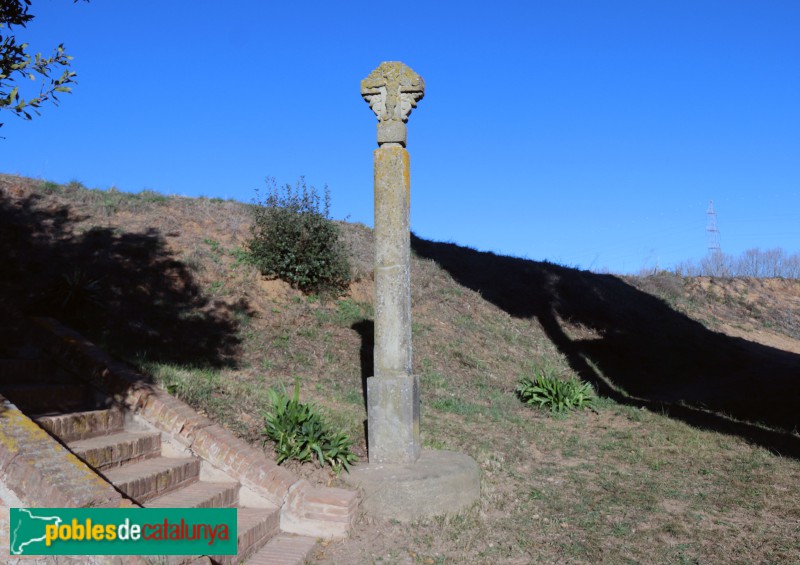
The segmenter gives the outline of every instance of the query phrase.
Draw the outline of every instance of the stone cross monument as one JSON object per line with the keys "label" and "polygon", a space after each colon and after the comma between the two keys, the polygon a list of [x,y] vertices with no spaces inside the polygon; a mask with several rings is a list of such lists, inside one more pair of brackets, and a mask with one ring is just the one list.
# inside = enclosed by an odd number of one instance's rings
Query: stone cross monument
{"label": "stone cross monument", "polygon": [[361,82],[361,93],[378,118],[377,131],[378,148],[374,153],[375,241],[375,325],[374,374],[367,379],[368,449],[369,464],[356,467],[344,479],[363,491],[362,509],[374,517],[411,521],[422,517],[459,512],[479,499],[480,492],[480,471],[474,460],[464,454],[447,451],[420,450],[420,422],[419,377],[412,374],[410,270],[410,196],[409,155],[405,148],[407,139],[406,120],[424,94],[424,80],[401,62],[384,62]]}
{"label": "stone cross monument", "polygon": [[374,153],[375,261],[375,326],[374,375],[367,380],[369,462],[374,463],[414,463],[420,456],[419,421],[419,379],[412,372],[410,272],[410,176],[409,154],[406,149],[407,133],[406,122],[411,111],[424,95],[424,80],[401,62],[384,62],[361,82],[361,93],[378,118],[377,131],[378,148]]}

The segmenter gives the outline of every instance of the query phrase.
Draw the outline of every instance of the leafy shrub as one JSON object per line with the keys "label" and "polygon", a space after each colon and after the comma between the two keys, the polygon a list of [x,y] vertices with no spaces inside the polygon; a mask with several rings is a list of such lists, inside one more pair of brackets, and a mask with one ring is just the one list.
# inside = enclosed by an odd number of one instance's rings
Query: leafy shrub
{"label": "leafy shrub", "polygon": [[565,380],[559,379],[540,371],[532,377],[528,376],[521,379],[516,389],[517,396],[526,404],[549,409],[553,412],[563,412],[568,410],[589,407],[594,399],[594,391],[590,384],[573,379]]}
{"label": "leafy shrub", "polygon": [[253,209],[254,219],[252,234],[248,246],[252,261],[264,275],[280,278],[307,293],[326,293],[339,295],[346,289],[350,280],[350,270],[345,245],[340,238],[338,226],[329,218],[330,196],[326,186],[322,198],[313,186],[308,187],[302,177],[293,188],[289,183],[280,190],[272,178],[267,181],[268,189],[263,201],[257,202]]}
{"label": "leafy shrub", "polygon": [[304,462],[316,459],[322,467],[327,463],[338,473],[343,468],[349,472],[349,466],[356,460],[356,456],[349,450],[353,443],[345,433],[331,431],[316,407],[299,401],[299,382],[296,382],[293,396],[289,399],[284,388],[281,392],[271,388],[268,392],[271,411],[264,414],[265,422],[264,434],[275,443],[278,464],[291,458]]}

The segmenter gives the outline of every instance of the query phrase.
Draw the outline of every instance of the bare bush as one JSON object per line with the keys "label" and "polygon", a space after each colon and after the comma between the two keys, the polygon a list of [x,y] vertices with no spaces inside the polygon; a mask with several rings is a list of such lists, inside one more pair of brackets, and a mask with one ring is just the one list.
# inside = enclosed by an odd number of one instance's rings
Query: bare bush
{"label": "bare bush", "polygon": [[779,248],[764,250],[757,248],[752,248],[745,251],[738,257],[720,252],[711,253],[703,258],[699,262],[685,261],[676,265],[674,269],[675,273],[682,276],[746,277],[759,278],[777,278],[796,279],[800,278],[800,253],[789,254],[786,250]]}

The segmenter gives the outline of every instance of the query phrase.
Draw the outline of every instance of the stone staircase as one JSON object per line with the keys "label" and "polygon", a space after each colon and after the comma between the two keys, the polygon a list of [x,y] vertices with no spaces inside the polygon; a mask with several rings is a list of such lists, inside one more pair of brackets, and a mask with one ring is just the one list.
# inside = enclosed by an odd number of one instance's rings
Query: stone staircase
{"label": "stone staircase", "polygon": [[[207,556],[214,563],[290,564],[304,562],[320,538],[340,538],[347,535],[358,505],[356,493],[342,489],[316,488],[295,477],[234,436],[173,397],[145,382],[128,368],[118,364],[70,330],[51,320],[38,320],[33,328],[38,345],[32,348],[30,339],[13,351],[13,359],[0,359],[0,394],[54,438],[72,454],[116,489],[130,505],[149,507],[238,507],[238,554],[234,556]],[[3,456],[0,452],[0,482],[4,479]]]}

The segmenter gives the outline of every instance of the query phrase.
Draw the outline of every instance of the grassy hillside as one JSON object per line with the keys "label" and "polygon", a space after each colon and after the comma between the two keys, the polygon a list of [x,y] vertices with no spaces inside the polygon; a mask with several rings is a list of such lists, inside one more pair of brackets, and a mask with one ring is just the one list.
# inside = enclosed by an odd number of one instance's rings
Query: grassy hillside
{"label": "grassy hillside", "polygon": [[[465,516],[420,522],[411,528],[393,523],[363,524],[349,542],[325,545],[316,557],[319,562],[475,563],[716,562],[779,563],[800,561],[800,514],[796,495],[800,477],[800,438],[797,434],[800,400],[800,282],[685,279],[666,274],[644,278],[603,275],[413,238],[412,278],[414,369],[421,376],[423,444],[427,447],[460,450],[477,459],[483,471],[482,501]],[[280,281],[266,281],[246,262],[243,250],[251,222],[247,205],[235,202],[94,190],[0,175],[0,313],[48,314],[64,320],[248,440],[259,443],[267,387],[302,382],[302,398],[321,405],[335,424],[356,439],[356,452],[365,457],[363,389],[372,364],[372,231],[361,225],[341,224],[351,251],[355,279],[346,297],[327,301],[300,293]],[[603,397],[594,409],[558,418],[523,406],[512,393],[519,378],[541,368],[590,381]],[[313,481],[335,484],[338,478],[309,464],[292,468]]]}

